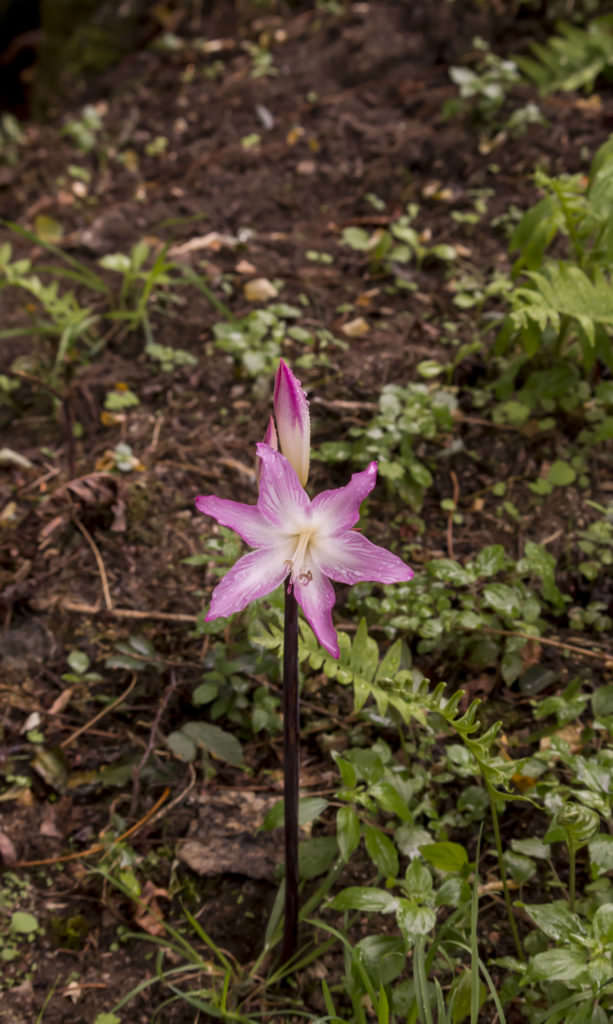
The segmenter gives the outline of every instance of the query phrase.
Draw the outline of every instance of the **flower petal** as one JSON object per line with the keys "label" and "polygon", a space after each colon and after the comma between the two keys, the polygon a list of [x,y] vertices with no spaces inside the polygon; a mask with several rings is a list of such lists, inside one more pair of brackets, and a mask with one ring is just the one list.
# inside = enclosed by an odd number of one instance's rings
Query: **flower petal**
{"label": "flower petal", "polygon": [[211,495],[212,496],[198,496],[195,500],[196,507],[201,512],[212,517],[222,525],[231,528],[248,544],[252,547],[270,546],[274,542],[279,532],[267,521],[258,507],[241,503]]}
{"label": "flower petal", "polygon": [[325,649],[335,658],[339,657],[339,648],[337,636],[332,621],[331,610],[335,602],[335,595],[333,587],[324,574],[320,572],[316,566],[312,565],[310,569],[311,577],[308,583],[301,583],[297,580],[294,586],[294,594],[318,640]]}
{"label": "flower petal", "polygon": [[310,423],[308,402],[299,381],[282,359],[281,359],[275,380],[274,397],[274,407],[280,447],[282,452],[293,467],[302,485],[305,485],[308,478],[310,451]]}
{"label": "flower petal", "polygon": [[322,572],[335,581],[351,585],[363,581],[374,581],[382,583],[394,583],[409,581],[414,574],[412,569],[401,559],[384,548],[374,544],[357,531],[350,530],[343,534],[325,538],[317,538],[316,543],[311,546],[311,557]]}
{"label": "flower petal", "polygon": [[286,457],[266,444],[260,443],[256,445],[261,462],[260,487],[257,506],[264,520],[285,534],[296,533],[299,525],[304,519],[304,512],[310,506],[310,501],[299,481],[294,469]]}
{"label": "flower petal", "polygon": [[272,592],[288,576],[287,559],[291,551],[291,546],[281,545],[276,549],[262,548],[242,556],[222,579],[213,591],[210,608],[206,617],[207,621],[221,617],[225,617],[242,610],[251,602]]}
{"label": "flower petal", "polygon": [[375,486],[377,474],[377,463],[373,460],[365,470],[352,475],[350,482],[343,487],[322,492],[312,500],[312,511],[315,518],[320,521],[325,534],[332,535],[350,529],[359,519],[361,503]]}

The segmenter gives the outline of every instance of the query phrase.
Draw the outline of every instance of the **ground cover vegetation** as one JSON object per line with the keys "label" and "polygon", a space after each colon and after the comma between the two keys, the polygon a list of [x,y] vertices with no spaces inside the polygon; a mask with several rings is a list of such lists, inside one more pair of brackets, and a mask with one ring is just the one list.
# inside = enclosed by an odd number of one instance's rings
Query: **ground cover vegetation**
{"label": "ground cover vegetation", "polygon": [[[82,1024],[297,1021],[343,1024],[605,1024],[613,1017],[613,581],[613,167],[610,12],[593,2],[305,3],[194,3],[161,4],[147,12],[142,45],[94,74],[79,74],[76,45],[44,110],[24,121],[5,111],[0,124],[0,424],[0,603],[2,611],[0,1021]],[[237,534],[196,513],[194,497],[205,493],[254,505],[257,495],[256,443],[264,440],[280,358],[298,375],[311,400],[311,493],[336,488],[376,460],[379,482],[362,508],[361,531],[416,570],[408,583],[337,585],[338,659],[301,620],[298,653],[301,683],[300,918],[298,953],[282,962],[283,588],[227,619],[206,620],[212,590],[245,550]]]}

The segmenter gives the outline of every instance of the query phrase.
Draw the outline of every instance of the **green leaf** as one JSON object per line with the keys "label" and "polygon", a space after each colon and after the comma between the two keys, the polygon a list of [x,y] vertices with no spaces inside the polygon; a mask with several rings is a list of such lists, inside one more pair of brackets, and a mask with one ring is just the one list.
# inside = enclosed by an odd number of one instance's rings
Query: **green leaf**
{"label": "green leaf", "polygon": [[414,859],[406,870],[403,887],[405,891],[410,897],[414,897],[420,900],[427,900],[431,897],[432,889],[432,877],[428,868],[418,859]]}
{"label": "green leaf", "polygon": [[360,840],[361,831],[359,819],[357,814],[353,807],[347,806],[339,808],[336,820],[337,840],[342,859],[346,862],[357,847]]}
{"label": "green leaf", "polygon": [[436,926],[436,912],[429,907],[420,906],[416,901],[405,899],[399,899],[396,917],[399,927],[407,943],[413,944],[416,936],[428,934]]}
{"label": "green leaf", "polygon": [[242,746],[238,739],[231,734],[214,725],[202,722],[188,722],[183,727],[183,732],[208,752],[219,759],[235,766],[240,766],[243,762],[243,755]]}
{"label": "green leaf", "polygon": [[112,1013],[103,1012],[98,1014],[97,1015],[94,1021],[94,1024],[121,1024],[121,1018],[116,1015]]}
{"label": "green leaf", "polygon": [[[299,799],[298,814],[298,822],[300,826],[304,826],[308,824],[324,812],[329,803],[324,799],[319,797],[307,797]],[[282,799],[275,803],[265,816],[261,826],[262,830],[269,831],[282,827],[284,822],[284,800]]]}
{"label": "green leaf", "polygon": [[431,561],[427,563],[426,568],[429,574],[435,578],[451,585],[464,586],[470,585],[473,581],[472,574],[465,569],[456,562],[451,559],[444,558]]}
{"label": "green leaf", "polygon": [[197,750],[195,743],[181,731],[174,731],[167,736],[166,741],[167,745],[176,757],[186,762],[191,763],[195,759]]}
{"label": "green leaf", "polygon": [[366,251],[372,247],[371,235],[362,228],[356,227],[348,227],[343,230],[342,235],[342,241],[353,249],[359,251]]}
{"label": "green leaf", "polygon": [[403,971],[406,961],[405,945],[402,939],[396,936],[382,935],[373,935],[366,937],[358,942],[354,948],[356,953],[369,975],[373,983],[377,987],[388,985],[398,977]]}
{"label": "green leaf", "polygon": [[599,906],[596,911],[593,918],[592,925],[595,938],[601,943],[610,947],[613,943],[613,903],[607,903]]}
{"label": "green leaf", "polygon": [[43,242],[50,243],[57,243],[61,242],[63,235],[63,227],[61,223],[45,214],[40,214],[35,217],[34,226],[35,233]]}
{"label": "green leaf", "polygon": [[548,470],[546,479],[555,486],[566,486],[572,484],[576,478],[576,472],[569,463],[558,459],[553,462]]}
{"label": "green leaf", "polygon": [[399,901],[387,891],[373,887],[364,887],[354,886],[343,889],[331,902],[330,907],[337,910],[358,910],[368,912],[390,913],[395,911]]}
{"label": "green leaf", "polygon": [[37,918],[33,914],[22,911],[17,911],[12,914],[10,926],[11,931],[17,934],[21,934],[26,935],[35,933],[39,929],[39,924]]}
{"label": "green leaf", "polygon": [[604,833],[596,836],[588,842],[588,846],[592,875],[597,877],[613,870],[613,835]]}
{"label": "green leaf", "polygon": [[381,873],[388,877],[397,877],[399,865],[397,851],[391,839],[379,829],[373,826],[367,825],[364,828],[365,845],[370,858]]}
{"label": "green leaf", "polygon": [[86,673],[90,664],[90,660],[88,656],[85,652],[75,649],[70,652],[67,658],[68,663],[73,672],[77,673],[79,675]]}
{"label": "green leaf", "polygon": [[377,644],[369,635],[366,621],[363,617],[360,622],[353,641],[351,652],[351,669],[354,676],[359,676],[369,683],[373,680],[379,661],[379,653]]}
{"label": "green leaf", "polygon": [[591,700],[593,713],[596,717],[601,718],[613,716],[613,683],[599,687],[593,694]]}
{"label": "green leaf", "polygon": [[200,706],[208,703],[217,697],[219,690],[219,684],[212,682],[204,682],[197,687],[193,692],[192,697],[192,702],[194,706]]}
{"label": "green leaf", "polygon": [[400,794],[393,784],[385,780],[383,780],[371,787],[370,793],[384,811],[396,815],[400,820],[408,823],[412,821],[412,814],[408,806],[406,801]]}
{"label": "green leaf", "polygon": [[426,861],[437,869],[446,872],[460,872],[468,862],[468,855],[464,847],[457,843],[444,841],[436,843],[424,845],[420,847],[420,852]]}
{"label": "green leaf", "polygon": [[580,918],[570,910],[567,903],[561,899],[550,903],[539,905],[532,905],[520,904],[542,932],[555,941],[567,940],[573,936],[585,936],[585,930]]}
{"label": "green leaf", "polygon": [[528,974],[533,980],[550,982],[555,981],[561,981],[567,984],[575,980],[585,971],[586,965],[585,955],[577,950],[565,949],[556,949],[539,953],[531,957],[528,969]]}
{"label": "green leaf", "polygon": [[485,604],[496,612],[507,616],[511,618],[519,618],[521,607],[518,593],[515,589],[507,585],[500,583],[486,585],[483,591],[483,599]]}
{"label": "green leaf", "polygon": [[338,855],[338,848],[336,839],[333,835],[308,839],[300,843],[299,850],[299,874],[301,879],[310,880],[324,874],[330,867]]}
{"label": "green leaf", "polygon": [[474,570],[478,577],[483,577],[492,576],[503,570],[506,564],[507,560],[506,554],[503,546],[499,544],[495,544],[483,548],[477,555],[474,561]]}

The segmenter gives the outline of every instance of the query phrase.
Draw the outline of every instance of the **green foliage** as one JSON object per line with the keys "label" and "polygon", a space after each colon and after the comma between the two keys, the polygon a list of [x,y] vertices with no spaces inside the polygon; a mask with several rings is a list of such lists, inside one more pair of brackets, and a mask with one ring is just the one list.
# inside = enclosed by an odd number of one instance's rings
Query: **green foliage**
{"label": "green foliage", "polygon": [[[82,356],[91,354],[96,350],[97,339],[91,330],[99,319],[91,307],[82,307],[72,290],[60,292],[57,281],[44,285],[39,276],[31,273],[31,262],[27,258],[11,261],[12,247],[8,242],[0,247],[0,287],[12,287],[20,289],[35,299],[42,312],[43,316],[33,315],[30,326],[5,329],[0,332],[0,337],[33,332],[41,339],[41,367],[53,387],[60,387],[68,365]],[[51,352],[44,344],[45,339],[51,339],[52,346]]]}
{"label": "green foliage", "polygon": [[388,230],[378,229],[372,234],[360,227],[349,227],[343,230],[342,235],[343,242],[354,250],[368,254],[371,271],[375,273],[382,271],[394,274],[396,287],[413,288],[414,284],[404,276],[402,266],[414,262],[419,268],[425,263],[439,262],[450,263],[456,260],[458,255],[454,246],[442,243],[431,245],[427,244],[429,238],[427,230],[419,231],[415,224],[419,211],[419,206],[415,203],[407,203],[406,212],[392,222]]}
{"label": "green foliage", "polygon": [[571,25],[567,22],[559,22],[556,27],[558,32],[543,44],[533,41],[529,44],[534,57],[518,56],[515,61],[521,71],[533,81],[543,93],[578,90],[583,88],[586,92],[591,92],[599,75],[609,78],[613,64],[613,15],[607,14],[590,20],[585,28]]}
{"label": "green foliage", "polygon": [[371,459],[378,459],[378,474],[385,480],[389,491],[396,501],[405,502],[415,509],[420,509],[425,493],[432,482],[432,475],[426,463],[414,453],[414,445],[417,440],[433,441],[452,429],[453,415],[457,403],[454,391],[437,383],[429,384],[409,384],[405,387],[393,384],[384,386],[378,401],[378,412],[366,427],[352,427],[345,441],[322,442],[312,456],[332,463],[350,461],[362,467]]}
{"label": "green foliage", "polygon": [[[581,175],[550,177],[539,171],[534,178],[546,195],[524,215],[510,238],[510,251],[520,250],[514,266],[514,275],[523,275],[508,295],[509,309],[496,339],[495,352],[499,355],[514,353],[520,345],[522,354],[514,357],[500,376],[496,388],[499,398],[513,397],[529,412],[534,409],[578,408],[589,399],[591,391],[587,378],[599,361],[611,371],[613,367],[613,303],[611,299],[610,267],[613,256],[613,143],[609,139],[594,155],[587,182]],[[605,407],[595,415],[603,438],[609,433],[608,412]],[[553,260],[546,254],[555,241],[569,250],[566,258]],[[515,381],[520,372],[525,381],[519,394]]]}
{"label": "green foliage", "polygon": [[301,316],[301,309],[282,303],[275,303],[265,308],[253,310],[241,319],[231,319],[215,324],[213,330],[215,347],[230,354],[245,373],[252,377],[272,377],[276,369],[281,353],[281,346],[288,329],[288,324]]}
{"label": "green foliage", "polygon": [[492,53],[484,40],[477,38],[473,40],[473,47],[480,55],[474,69],[464,66],[452,66],[449,70],[449,76],[459,89],[460,98],[447,101],[443,108],[443,116],[447,118],[470,112],[475,119],[486,123],[494,120],[506,98],[508,91],[521,79],[515,62],[509,60],[505,60]]}

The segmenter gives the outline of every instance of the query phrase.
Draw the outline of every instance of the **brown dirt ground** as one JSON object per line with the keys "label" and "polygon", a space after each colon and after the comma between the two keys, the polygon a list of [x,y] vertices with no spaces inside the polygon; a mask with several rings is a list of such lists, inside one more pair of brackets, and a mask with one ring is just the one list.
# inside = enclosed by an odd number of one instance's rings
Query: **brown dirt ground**
{"label": "brown dirt ground", "polygon": [[[44,123],[24,125],[28,137],[18,166],[2,171],[0,215],[31,229],[39,213],[62,221],[66,250],[94,268],[100,255],[127,250],[142,237],[177,245],[209,232],[250,234],[239,248],[206,249],[187,256],[237,316],[253,308],[243,297],[243,279],[260,276],[283,283],[282,301],[308,296],[308,325],[341,334],[344,323],[361,311],[372,328],[366,338],[351,338],[349,352],[328,348],[328,363],[302,375],[313,398],[314,444],[337,437],[363,414],[384,383],[410,381],[419,360],[446,356],[440,324],[454,318],[465,341],[472,340],[474,314],[458,314],[441,264],[411,270],[416,293],[386,290],[362,255],[340,244],[340,231],[349,225],[383,226],[416,200],[433,240],[466,245],[468,266],[485,271],[507,265],[505,236],[491,223],[513,203],[522,209],[535,200],[530,174],[539,161],[553,173],[579,170],[613,127],[613,92],[603,91],[599,106],[569,95],[542,103],[548,122],[482,153],[471,119],[442,120],[441,107],[455,92],[448,75],[449,64],[466,62],[475,33],[490,39],[495,53],[513,52],[544,26],[460,4],[374,2],[350,4],[342,17],[306,9],[252,18],[228,3],[180,9],[172,27],[189,45],[178,53],[145,48],[95,80],[76,84]],[[172,792],[159,817],[145,822],[131,842],[138,856],[174,848],[196,818],[204,784],[156,745],[131,814],[131,786],[103,787],[96,770],[120,762],[130,747],[144,754],[161,697],[173,685],[160,725],[166,733],[186,719],[191,689],[198,680],[203,644],[188,621],[202,609],[212,581],[182,559],[197,552],[211,525],[193,511],[194,494],[213,491],[253,501],[251,446],[262,436],[270,401],[211,342],[212,325],[221,317],[205,297],[190,288],[188,303],[167,315],[152,312],[155,341],[193,352],[198,364],[161,375],[144,359],[142,334],[113,333],[102,356],[80,370],[74,386],[75,415],[84,430],[76,445],[74,477],[88,477],[120,439],[129,442],[143,467],[128,476],[101,475],[89,493],[70,484],[63,430],[37,388],[24,381],[13,409],[0,408],[3,443],[33,461],[33,469],[0,469],[0,509],[15,501],[15,520],[3,525],[0,540],[0,598],[5,629],[1,724],[5,774],[32,776],[18,799],[3,801],[0,829],[19,863],[91,847],[110,823],[124,830],[146,814],[168,784]],[[115,944],[117,927],[136,928],[130,906],[88,871],[86,858],[32,870],[19,908],[34,911],[46,929],[8,969],[23,979],[0,1002],[0,1022],[30,1024],[55,984],[43,1018],[45,1024],[88,1024],[153,969],[140,944]],[[483,425],[467,411],[461,439],[479,458],[453,457],[465,520],[454,539],[457,559],[502,537],[513,548],[526,538],[507,534],[487,508],[475,513],[468,497],[496,479],[538,473],[544,449]],[[249,960],[260,937],[275,886],[229,873],[199,891],[209,932],[239,959]],[[72,741],[72,735],[130,683],[129,672],[107,672],[97,686],[74,685],[68,704],[58,703],[69,649],[86,650],[95,669],[138,626],[166,662],[162,673],[147,668],[119,707]],[[424,510],[425,533],[418,539],[408,520],[403,531],[416,565],[447,551],[440,500],[452,494],[452,477],[440,464]],[[68,773],[83,772],[82,783],[59,793],[42,770],[32,771],[23,722],[38,712],[47,748],[63,749]],[[280,751],[277,742],[247,748],[252,782],[222,765],[210,786],[217,791],[254,787],[264,771],[279,784]],[[85,156],[57,129],[87,101],[105,104],[103,144]],[[449,192],[456,208],[469,208],[471,190],[495,188],[486,217],[471,233],[449,219],[448,203],[430,196],[433,181]],[[119,382],[126,382],[142,403],[107,426],[100,421],[105,394]],[[254,79],[243,42],[259,40],[271,49],[276,74]],[[305,765],[316,792],[329,767],[316,743],[306,742]],[[370,511],[371,534],[382,539],[394,514],[380,494]],[[198,39],[221,39],[219,76],[211,79]],[[102,561],[114,609],[143,613],[136,621],[105,611],[99,568],[89,536]],[[92,174],[85,196],[74,195],[65,167],[76,162]],[[131,1020],[149,1021],[157,998],[148,990],[130,1006]],[[61,922],[81,914],[85,939],[68,948]],[[2,370],[28,347],[29,339],[3,340]],[[458,383],[474,383],[487,371],[477,357],[461,366]],[[23,315],[7,292],[0,293],[1,317],[9,327]],[[562,521],[552,501],[535,539],[557,532]],[[194,1021],[195,1010],[175,1006],[160,1017],[164,1022]],[[316,462],[314,489],[343,472]],[[166,153],[148,156],[146,146],[159,136],[169,140]],[[371,192],[385,200],[385,212],[377,215],[364,197]],[[333,253],[330,265],[307,260],[308,251]],[[27,240],[12,239],[16,251],[39,257]],[[283,351],[291,363],[301,346],[287,339]],[[246,150],[240,141],[256,131],[261,144]],[[128,148],[134,155],[125,167],[113,155]],[[450,667],[431,662],[426,667],[441,678]],[[512,103],[525,102],[530,90],[514,90]],[[151,875],[165,891],[169,874]],[[258,108],[273,116],[265,127]]]}

